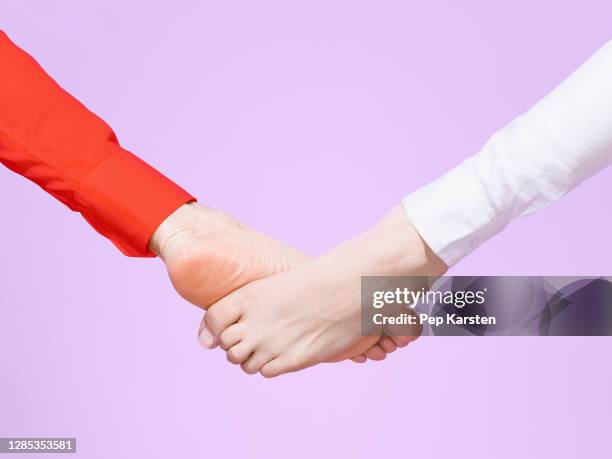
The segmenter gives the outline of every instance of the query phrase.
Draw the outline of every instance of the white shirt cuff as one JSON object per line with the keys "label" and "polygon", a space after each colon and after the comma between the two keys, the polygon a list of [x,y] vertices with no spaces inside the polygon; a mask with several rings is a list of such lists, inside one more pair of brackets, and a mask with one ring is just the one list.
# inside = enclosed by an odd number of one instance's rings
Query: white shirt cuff
{"label": "white shirt cuff", "polygon": [[483,197],[485,193],[476,175],[471,169],[470,159],[441,177],[404,198],[402,204],[412,224],[431,249],[450,267],[477,248],[480,244],[504,228],[507,223]]}
{"label": "white shirt cuff", "polygon": [[440,178],[404,198],[403,206],[415,228],[430,247],[447,265],[452,266],[482,243],[504,228],[512,219],[538,210],[558,199],[585,179],[612,162],[612,40],[601,49],[558,87],[526,113],[519,117],[495,134],[479,152]]}

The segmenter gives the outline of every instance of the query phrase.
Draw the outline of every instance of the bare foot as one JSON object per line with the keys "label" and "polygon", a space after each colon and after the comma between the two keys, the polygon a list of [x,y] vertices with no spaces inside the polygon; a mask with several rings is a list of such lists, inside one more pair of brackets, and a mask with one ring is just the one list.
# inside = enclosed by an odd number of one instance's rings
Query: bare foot
{"label": "bare foot", "polygon": [[[310,259],[291,247],[249,228],[224,212],[193,203],[180,207],[162,223],[153,236],[150,243],[150,249],[164,260],[171,280],[178,293],[191,303],[205,309],[228,294],[250,282],[282,272],[307,262]],[[379,358],[383,350],[375,344],[370,354]],[[213,339],[209,335],[202,339]],[[361,358],[366,359],[365,353]]]}
{"label": "bare foot", "polygon": [[291,247],[247,227],[234,218],[221,211],[205,207],[192,203],[179,208],[160,226],[151,239],[150,249],[162,258],[167,267],[170,278],[177,292],[188,301],[204,309],[228,294],[250,282],[282,272],[307,261],[307,257]]}
{"label": "bare foot", "polygon": [[[338,247],[320,258],[283,273],[251,283],[214,304],[205,316],[200,334],[211,334],[227,352],[228,360],[239,365],[248,373],[261,372],[266,378],[305,368],[329,360],[339,360],[355,357],[357,361],[363,361],[363,354],[374,348],[385,351],[384,346],[391,352],[399,345],[403,346],[414,338],[381,338],[377,336],[361,336],[360,303],[360,289],[361,275],[441,275],[448,268],[428,247],[418,234],[401,208],[397,207],[376,226],[362,235]],[[383,355],[370,355],[376,360]]]}

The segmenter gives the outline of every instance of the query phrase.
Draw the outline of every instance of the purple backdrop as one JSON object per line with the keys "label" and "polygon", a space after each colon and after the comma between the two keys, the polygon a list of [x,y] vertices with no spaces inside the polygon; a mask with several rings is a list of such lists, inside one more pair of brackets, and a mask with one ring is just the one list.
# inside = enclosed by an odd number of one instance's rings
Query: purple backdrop
{"label": "purple backdrop", "polygon": [[[113,126],[125,146],[165,172],[207,204],[226,209],[252,225],[315,255],[366,228],[410,191],[431,180],[480,147],[490,134],[535,102],[609,38],[612,5],[608,0],[370,2],[362,1],[257,2],[147,1],[91,0],[1,0],[0,27],[41,62],[60,83]],[[195,336],[201,313],[174,294],[159,260],[126,259],[87,224],[23,178],[0,169],[2,257],[0,300],[0,436],[77,436],[80,458],[164,458],[229,457],[233,458],[390,457],[477,458],[610,457],[609,428],[612,421],[610,339],[597,338],[423,339],[382,363],[324,365],[302,373],[269,381],[227,364],[222,352],[199,349]],[[452,270],[451,274],[522,274],[555,275],[612,274],[610,251],[612,170],[606,170],[549,209],[519,221]]]}

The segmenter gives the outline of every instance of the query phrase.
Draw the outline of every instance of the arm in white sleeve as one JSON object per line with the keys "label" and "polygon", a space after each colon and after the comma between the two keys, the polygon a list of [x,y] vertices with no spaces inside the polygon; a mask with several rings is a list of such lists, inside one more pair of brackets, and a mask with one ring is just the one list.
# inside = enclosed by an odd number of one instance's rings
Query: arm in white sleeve
{"label": "arm in white sleeve", "polygon": [[479,152],[440,178],[404,198],[403,206],[415,228],[436,254],[450,266],[471,252],[483,242],[502,230],[514,218],[534,212],[555,201],[584,180],[612,162],[612,41],[610,41],[551,93],[524,114],[496,133]]}

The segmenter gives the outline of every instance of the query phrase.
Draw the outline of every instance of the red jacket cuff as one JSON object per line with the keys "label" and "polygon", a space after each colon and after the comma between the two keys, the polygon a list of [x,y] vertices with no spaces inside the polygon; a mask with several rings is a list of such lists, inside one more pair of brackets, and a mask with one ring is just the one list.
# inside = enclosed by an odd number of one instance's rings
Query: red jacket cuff
{"label": "red jacket cuff", "polygon": [[156,256],[147,248],[152,235],[162,222],[181,205],[195,200],[195,198],[155,169],[131,153],[117,146],[117,151],[92,170],[77,188],[75,199],[82,214],[95,229],[107,237],[127,256],[146,257]]}

